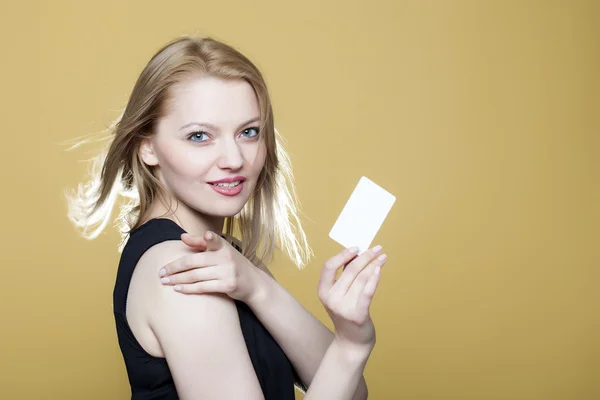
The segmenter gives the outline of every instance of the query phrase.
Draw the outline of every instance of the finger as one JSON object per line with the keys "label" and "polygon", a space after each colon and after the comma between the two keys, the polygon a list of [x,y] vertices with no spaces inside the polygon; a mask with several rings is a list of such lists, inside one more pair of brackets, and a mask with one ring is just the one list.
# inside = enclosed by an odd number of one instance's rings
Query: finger
{"label": "finger", "polygon": [[179,273],[193,269],[216,265],[218,261],[217,259],[217,255],[212,252],[201,252],[183,256],[165,265],[159,272],[159,276],[162,277]]}
{"label": "finger", "polygon": [[387,254],[382,254],[373,260],[360,272],[356,278],[352,283],[346,294],[351,300],[355,305],[365,288],[367,283],[377,267],[383,267],[387,258]]}
{"label": "finger", "polygon": [[211,231],[206,231],[203,237],[207,244],[207,250],[210,251],[216,251],[220,249],[225,245],[226,241],[219,235]]}
{"label": "finger", "polygon": [[334,285],[333,290],[338,291],[343,295],[345,295],[353,282],[360,272],[381,252],[382,248],[379,244],[371,249],[368,250],[352,261],[344,270]]}
{"label": "finger", "polygon": [[207,243],[203,236],[193,235],[186,233],[185,233],[181,235],[181,239],[187,246],[203,250],[206,250]]}
{"label": "finger", "polygon": [[211,280],[190,284],[182,284],[174,286],[174,290],[181,293],[190,294],[215,293],[226,293],[228,287],[220,280]]}
{"label": "finger", "polygon": [[374,271],[371,275],[359,297],[356,308],[356,311],[358,319],[366,320],[366,318],[369,314],[369,309],[380,279],[381,273],[381,266],[376,266]]}
{"label": "finger", "polygon": [[335,256],[331,258],[325,263],[321,273],[319,284],[319,293],[322,297],[328,292],[335,283],[336,273],[340,267],[345,265],[355,257],[358,251],[358,247],[352,247],[344,250]]}
{"label": "finger", "polygon": [[175,274],[170,276],[166,276],[161,279],[161,283],[165,285],[189,284],[204,281],[208,281],[221,278],[218,267],[210,266],[212,267],[197,268]]}

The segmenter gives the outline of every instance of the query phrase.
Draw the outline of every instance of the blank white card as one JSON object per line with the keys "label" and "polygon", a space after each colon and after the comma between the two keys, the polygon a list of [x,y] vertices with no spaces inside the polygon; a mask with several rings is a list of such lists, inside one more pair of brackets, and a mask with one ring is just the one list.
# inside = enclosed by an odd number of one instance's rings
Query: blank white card
{"label": "blank white card", "polygon": [[376,235],[396,200],[396,197],[366,177],[362,176],[330,232],[329,237],[345,247],[359,246],[359,254],[369,249]]}

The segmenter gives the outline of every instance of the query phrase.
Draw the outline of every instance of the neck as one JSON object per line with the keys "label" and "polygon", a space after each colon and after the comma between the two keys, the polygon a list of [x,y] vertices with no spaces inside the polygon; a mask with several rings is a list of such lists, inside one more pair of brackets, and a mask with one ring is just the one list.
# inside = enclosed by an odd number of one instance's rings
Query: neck
{"label": "neck", "polygon": [[[201,213],[174,199],[165,201],[162,199],[156,199],[149,209],[147,220],[154,218],[164,218],[171,219],[187,232],[193,235],[202,235],[209,230],[218,234],[222,233],[225,218],[207,215]],[[169,209],[168,207],[169,203],[173,206]]]}

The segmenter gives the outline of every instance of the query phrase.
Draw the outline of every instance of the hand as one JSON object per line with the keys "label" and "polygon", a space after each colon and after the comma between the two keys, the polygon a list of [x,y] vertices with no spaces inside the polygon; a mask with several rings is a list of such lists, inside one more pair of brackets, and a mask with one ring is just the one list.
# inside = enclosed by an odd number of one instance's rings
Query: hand
{"label": "hand", "polygon": [[159,273],[162,283],[166,285],[174,285],[174,289],[184,294],[223,293],[234,299],[246,302],[253,296],[256,289],[258,270],[253,264],[230,244],[218,234],[209,231],[201,236],[193,236],[189,234],[182,234],[181,239],[188,246],[199,251],[193,254],[184,256],[164,266]]}
{"label": "hand", "polygon": [[[319,284],[318,293],[320,299],[325,307],[335,326],[335,331],[336,338],[341,344],[354,349],[370,352],[375,344],[375,329],[369,313],[370,305],[380,279],[380,271],[387,258],[385,254],[380,255],[381,247],[377,246],[356,257],[356,249],[346,249],[326,262],[323,268]],[[344,269],[338,280],[335,280],[336,273],[342,266]]]}

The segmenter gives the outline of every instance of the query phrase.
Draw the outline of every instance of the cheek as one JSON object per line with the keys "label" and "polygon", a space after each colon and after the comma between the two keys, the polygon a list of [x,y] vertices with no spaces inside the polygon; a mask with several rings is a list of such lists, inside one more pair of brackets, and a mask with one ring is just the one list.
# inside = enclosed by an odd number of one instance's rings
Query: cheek
{"label": "cheek", "polygon": [[157,155],[161,169],[165,175],[173,175],[183,177],[196,177],[203,174],[209,170],[212,162],[211,158],[209,154],[204,154],[191,146],[187,146],[184,144],[171,144],[167,146],[160,146],[159,151],[157,151]]}

